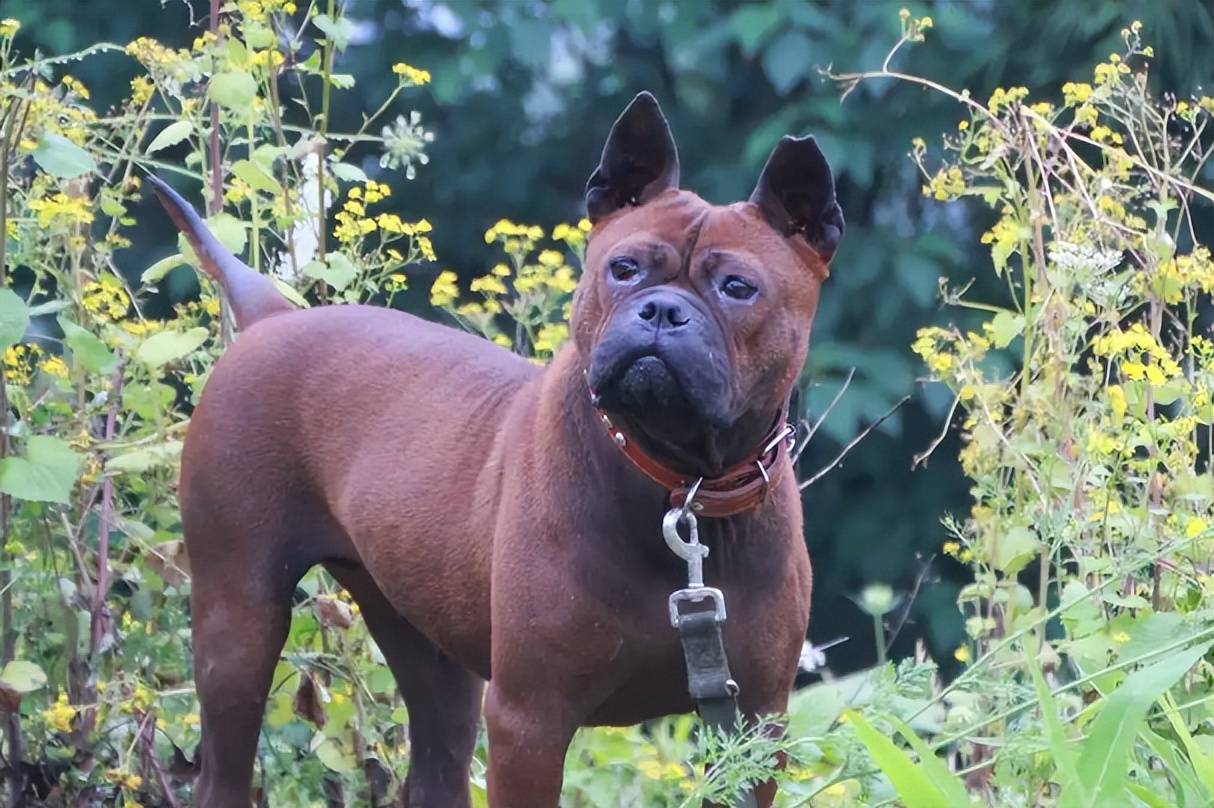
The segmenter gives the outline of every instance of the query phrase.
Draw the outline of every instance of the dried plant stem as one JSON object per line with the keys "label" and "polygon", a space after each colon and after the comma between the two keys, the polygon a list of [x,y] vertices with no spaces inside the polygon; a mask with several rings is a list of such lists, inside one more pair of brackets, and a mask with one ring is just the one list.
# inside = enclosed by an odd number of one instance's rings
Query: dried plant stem
{"label": "dried plant stem", "polygon": [[799,490],[803,491],[816,482],[840,464],[854,448],[910,399],[909,395],[902,397],[888,410],[848,443],[838,455],[828,464],[805,481],[799,484]]}

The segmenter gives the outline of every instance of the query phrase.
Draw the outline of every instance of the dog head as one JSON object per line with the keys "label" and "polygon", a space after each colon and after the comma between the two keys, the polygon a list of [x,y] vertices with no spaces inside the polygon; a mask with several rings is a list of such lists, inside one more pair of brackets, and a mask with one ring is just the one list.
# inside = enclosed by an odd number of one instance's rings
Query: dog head
{"label": "dog head", "polygon": [[652,450],[693,472],[711,473],[738,459],[770,428],[804,363],[820,290],[844,227],[829,165],[812,137],[785,137],[775,146],[748,201],[718,207],[679,187],[679,159],[669,125],[652,95],[641,92],[615,122],[586,190],[587,211],[593,226],[572,313],[573,337],[600,407]]}

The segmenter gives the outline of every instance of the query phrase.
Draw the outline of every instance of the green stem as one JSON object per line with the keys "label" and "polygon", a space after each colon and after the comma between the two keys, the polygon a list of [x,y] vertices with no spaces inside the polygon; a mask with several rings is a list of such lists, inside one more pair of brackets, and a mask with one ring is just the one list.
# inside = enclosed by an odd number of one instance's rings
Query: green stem
{"label": "green stem", "polygon": [[[250,203],[251,225],[251,264],[254,271],[260,272],[260,216],[257,190],[252,188],[249,195]],[[247,119],[248,157],[252,162],[255,142],[254,118],[251,112]]]}

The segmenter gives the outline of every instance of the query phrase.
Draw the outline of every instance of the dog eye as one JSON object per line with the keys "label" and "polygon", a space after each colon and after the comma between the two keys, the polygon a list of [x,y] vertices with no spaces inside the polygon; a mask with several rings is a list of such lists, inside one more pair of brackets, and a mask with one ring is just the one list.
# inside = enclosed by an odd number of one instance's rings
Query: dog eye
{"label": "dog eye", "polygon": [[725,278],[722,283],[720,288],[722,293],[729,297],[740,300],[745,300],[753,297],[757,290],[755,286],[741,277],[734,275],[730,275]]}
{"label": "dog eye", "polygon": [[614,279],[619,282],[628,282],[634,279],[639,273],[639,266],[635,260],[627,257],[618,257],[613,259],[609,263],[609,268]]}

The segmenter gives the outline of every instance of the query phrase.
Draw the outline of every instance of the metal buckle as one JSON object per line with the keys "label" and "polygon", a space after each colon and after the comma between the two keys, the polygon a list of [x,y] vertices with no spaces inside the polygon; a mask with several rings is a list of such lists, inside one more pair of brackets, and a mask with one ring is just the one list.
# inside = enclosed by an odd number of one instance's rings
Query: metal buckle
{"label": "metal buckle", "polygon": [[795,441],[796,435],[796,428],[791,424],[785,423],[784,428],[779,432],[765,445],[760,454],[760,461],[764,457],[783,440],[787,439],[791,441]]}
{"label": "metal buckle", "polygon": [[683,602],[701,602],[710,598],[713,602],[713,610],[715,622],[722,623],[726,621],[726,610],[724,596],[720,590],[713,587],[699,586],[677,590],[669,596],[668,605],[671,624],[673,628],[678,629],[685,615],[679,611],[679,604]]}

